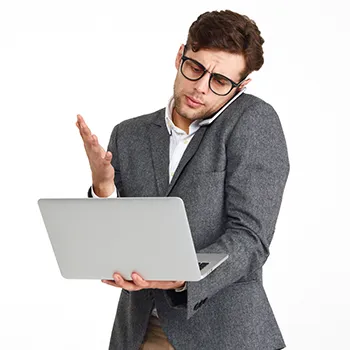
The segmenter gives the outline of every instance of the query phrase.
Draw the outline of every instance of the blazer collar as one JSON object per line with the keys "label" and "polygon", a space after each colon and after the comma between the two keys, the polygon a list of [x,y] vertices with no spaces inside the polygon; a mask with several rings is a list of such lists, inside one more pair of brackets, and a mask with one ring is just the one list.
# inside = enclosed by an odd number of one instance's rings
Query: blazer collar
{"label": "blazer collar", "polygon": [[207,129],[207,125],[202,126],[201,128],[197,130],[188,146],[187,147],[183,155],[172,179],[169,185],[169,147],[170,139],[164,116],[165,108],[156,113],[150,125],[149,134],[151,146],[152,160],[159,196],[168,196],[187,164],[196,152]]}

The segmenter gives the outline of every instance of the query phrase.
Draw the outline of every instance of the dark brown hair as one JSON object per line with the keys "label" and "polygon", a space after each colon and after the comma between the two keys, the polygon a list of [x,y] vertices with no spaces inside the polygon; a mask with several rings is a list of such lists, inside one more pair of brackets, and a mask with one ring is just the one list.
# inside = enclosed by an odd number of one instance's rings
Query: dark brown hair
{"label": "dark brown hair", "polygon": [[246,16],[228,10],[223,11],[218,11],[206,12],[200,15],[195,22],[193,22],[189,29],[186,46],[194,51],[197,51],[203,48],[210,49],[216,49],[244,56],[246,68],[241,73],[241,79],[245,78],[249,74],[254,71],[258,71],[262,66],[264,62],[262,45],[264,41],[255,22]]}

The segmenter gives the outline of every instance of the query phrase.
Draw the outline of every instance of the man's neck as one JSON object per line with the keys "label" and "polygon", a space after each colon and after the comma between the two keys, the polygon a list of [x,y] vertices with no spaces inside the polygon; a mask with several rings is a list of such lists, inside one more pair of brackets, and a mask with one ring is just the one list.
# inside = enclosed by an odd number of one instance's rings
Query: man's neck
{"label": "man's neck", "polygon": [[177,113],[175,108],[173,108],[172,115],[172,120],[175,126],[176,126],[186,132],[186,134],[189,134],[189,128],[192,122],[192,121],[185,118],[181,116]]}

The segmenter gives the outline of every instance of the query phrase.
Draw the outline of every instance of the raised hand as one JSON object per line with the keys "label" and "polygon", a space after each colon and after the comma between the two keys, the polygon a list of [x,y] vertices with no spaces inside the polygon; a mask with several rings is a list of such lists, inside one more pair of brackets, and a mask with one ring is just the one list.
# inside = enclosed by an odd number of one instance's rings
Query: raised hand
{"label": "raised hand", "polygon": [[107,197],[113,193],[114,189],[114,169],[111,164],[112,156],[112,152],[106,152],[103,147],[99,144],[98,139],[96,135],[92,134],[89,128],[80,114],[77,114],[77,120],[76,125],[78,128],[81,136],[84,143],[85,150],[88,158],[92,174],[93,189],[97,196],[102,197]]}

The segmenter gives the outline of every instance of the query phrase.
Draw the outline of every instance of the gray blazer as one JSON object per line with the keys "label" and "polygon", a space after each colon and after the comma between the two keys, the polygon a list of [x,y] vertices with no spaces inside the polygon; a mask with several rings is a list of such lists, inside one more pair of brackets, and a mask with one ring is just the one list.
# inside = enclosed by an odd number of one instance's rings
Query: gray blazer
{"label": "gray blazer", "polygon": [[[187,291],[179,293],[172,290],[149,289],[131,292],[122,289],[110,341],[109,350],[138,350],[143,340],[154,302],[156,306],[162,327],[172,345],[178,350],[271,350],[284,348],[285,344],[264,289],[262,277],[262,268],[269,255],[269,247],[272,240],[285,186],[289,172],[289,162],[286,142],[279,118],[272,106],[256,96],[243,93],[210,125],[202,126],[195,134],[182,157],[170,184],[168,175],[169,153],[169,137],[164,118],[165,109],[124,121],[114,127],[108,147],[113,155],[112,164],[115,170],[115,183],[121,197],[160,196],[179,196],[184,201],[195,246],[197,253],[229,253],[229,258],[206,278],[198,282],[188,282]],[[91,197],[91,187],[88,194]]]}

